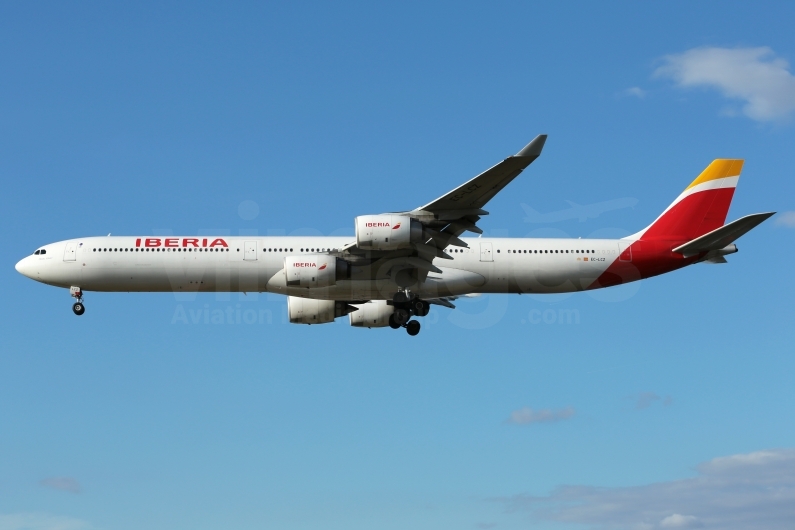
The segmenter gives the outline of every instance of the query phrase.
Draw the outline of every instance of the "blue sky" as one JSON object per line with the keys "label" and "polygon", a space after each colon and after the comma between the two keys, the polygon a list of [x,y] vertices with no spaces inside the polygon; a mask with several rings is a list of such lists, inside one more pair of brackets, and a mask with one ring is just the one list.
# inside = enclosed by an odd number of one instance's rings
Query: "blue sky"
{"label": "blue sky", "polygon": [[[637,284],[601,292],[560,296],[485,297],[462,302],[457,310],[434,309],[417,338],[386,330],[352,330],[345,321],[310,328],[285,323],[285,300],[273,295],[178,298],[170,294],[88,294],[86,315],[75,318],[67,292],[30,281],[14,271],[14,263],[43,243],[80,236],[112,234],[352,234],[355,215],[413,208],[433,199],[516,151],[541,132],[550,134],[543,156],[492,203],[482,225],[489,235],[598,237],[631,234],[649,223],[715,157],[745,158],[746,165],[728,218],[762,211],[795,212],[795,79],[788,61],[795,60],[794,6],[786,3],[553,3],[446,3],[265,5],[260,3],[138,3],[128,6],[93,3],[7,3],[0,7],[0,208],[5,244],[0,248],[8,296],[0,308],[0,530],[289,528],[370,529],[753,528],[791,528],[795,471],[793,281],[795,214],[780,214],[743,238],[727,266],[700,265]],[[542,213],[627,197],[638,203],[582,222],[527,223],[523,203]],[[177,317],[215,310],[241,312],[241,323],[206,324]],[[780,496],[758,495],[761,484]]]}

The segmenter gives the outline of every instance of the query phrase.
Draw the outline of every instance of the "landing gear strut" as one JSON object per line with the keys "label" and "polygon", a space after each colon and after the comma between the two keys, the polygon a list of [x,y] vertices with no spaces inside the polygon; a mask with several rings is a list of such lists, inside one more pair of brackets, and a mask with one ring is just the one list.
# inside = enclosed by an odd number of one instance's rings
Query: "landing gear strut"
{"label": "landing gear strut", "polygon": [[411,336],[415,336],[419,333],[421,326],[420,322],[416,320],[409,320],[413,314],[419,317],[427,316],[430,310],[430,304],[426,301],[422,300],[417,297],[412,297],[408,290],[397,292],[393,298],[394,313],[389,317],[389,324],[394,330],[405,326],[407,333]]}
{"label": "landing gear strut", "polygon": [[85,311],[85,307],[83,303],[83,295],[82,290],[78,287],[70,287],[70,295],[76,299],[76,301],[73,305],[73,310],[74,314],[78,316],[83,315]]}

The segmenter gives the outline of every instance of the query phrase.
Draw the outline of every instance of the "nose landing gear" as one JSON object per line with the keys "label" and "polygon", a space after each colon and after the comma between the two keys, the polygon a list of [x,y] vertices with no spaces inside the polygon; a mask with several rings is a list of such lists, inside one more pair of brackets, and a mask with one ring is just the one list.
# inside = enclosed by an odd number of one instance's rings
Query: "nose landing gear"
{"label": "nose landing gear", "polygon": [[84,314],[85,310],[85,307],[83,303],[83,295],[82,290],[78,287],[74,286],[70,288],[70,295],[75,298],[76,298],[76,302],[74,303],[72,308],[75,315],[79,316]]}
{"label": "nose landing gear", "polygon": [[421,325],[419,321],[415,320],[409,320],[412,315],[420,317],[427,316],[430,310],[430,304],[427,302],[417,297],[412,297],[407,289],[406,291],[400,291],[394,295],[392,304],[395,308],[394,312],[389,319],[389,324],[391,328],[396,329],[404,327],[410,336],[416,336],[420,331]]}

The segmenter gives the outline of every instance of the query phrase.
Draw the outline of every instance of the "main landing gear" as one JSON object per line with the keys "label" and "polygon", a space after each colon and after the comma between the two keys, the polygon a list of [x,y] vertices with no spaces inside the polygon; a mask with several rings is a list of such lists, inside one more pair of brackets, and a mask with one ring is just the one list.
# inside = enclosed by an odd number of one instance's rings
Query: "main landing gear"
{"label": "main landing gear", "polygon": [[79,316],[84,314],[85,308],[82,297],[83,295],[82,290],[78,287],[70,287],[70,295],[75,298],[76,298],[76,302],[74,303],[72,308],[75,315]]}
{"label": "main landing gear", "polygon": [[423,317],[429,313],[430,307],[429,303],[416,297],[412,297],[407,291],[400,291],[394,295],[393,300],[394,312],[389,318],[389,324],[391,328],[396,329],[404,327],[410,336],[416,336],[420,331],[421,326],[419,321],[410,319],[412,315]]}

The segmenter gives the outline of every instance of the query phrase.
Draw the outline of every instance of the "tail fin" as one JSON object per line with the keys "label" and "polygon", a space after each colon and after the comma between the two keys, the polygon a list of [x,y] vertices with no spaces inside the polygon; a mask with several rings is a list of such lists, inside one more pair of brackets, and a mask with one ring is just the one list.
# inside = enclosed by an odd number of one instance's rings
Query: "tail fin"
{"label": "tail fin", "polygon": [[724,224],[744,161],[736,159],[716,159],[697,177],[655,221],[644,230],[633,236],[634,239],[678,241],[683,243],[692,240],[720,227]]}

